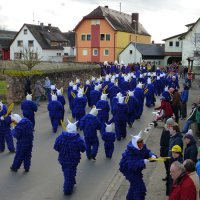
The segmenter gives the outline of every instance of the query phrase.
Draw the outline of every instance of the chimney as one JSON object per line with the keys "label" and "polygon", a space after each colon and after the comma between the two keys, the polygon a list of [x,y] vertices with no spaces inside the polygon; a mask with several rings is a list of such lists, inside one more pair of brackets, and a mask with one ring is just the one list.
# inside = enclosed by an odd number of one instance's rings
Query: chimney
{"label": "chimney", "polygon": [[[132,25],[134,28],[135,29],[136,27],[136,30],[134,31],[138,32],[139,16],[139,13],[132,13]],[[136,23],[136,24],[135,25],[135,23]]]}
{"label": "chimney", "polygon": [[108,9],[109,8],[107,4],[106,6],[104,7]]}
{"label": "chimney", "polygon": [[152,42],[153,45],[155,43],[153,39]]}
{"label": "chimney", "polygon": [[40,25],[43,30],[44,25],[45,24],[41,22]]}
{"label": "chimney", "polygon": [[51,24],[49,22],[48,26],[50,30],[51,27]]}

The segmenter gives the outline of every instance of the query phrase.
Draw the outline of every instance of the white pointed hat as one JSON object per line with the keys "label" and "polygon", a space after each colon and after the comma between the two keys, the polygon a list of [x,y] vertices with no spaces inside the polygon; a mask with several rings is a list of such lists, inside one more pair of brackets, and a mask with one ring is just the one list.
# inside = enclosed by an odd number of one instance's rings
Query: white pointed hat
{"label": "white pointed hat", "polygon": [[57,96],[53,94],[51,96],[52,101],[57,101]]}
{"label": "white pointed hat", "polygon": [[26,96],[26,100],[30,100],[31,102],[32,98],[32,94],[27,94]]}
{"label": "white pointed hat", "polygon": [[68,124],[66,128],[66,131],[69,133],[76,133],[77,131],[77,125],[75,125],[79,122],[77,121],[74,123],[73,123],[68,120]]}
{"label": "white pointed hat", "polygon": [[110,124],[106,124],[105,122],[106,126],[105,131],[108,132],[112,132],[113,130],[112,123]]}
{"label": "white pointed hat", "polygon": [[139,148],[137,144],[138,140],[143,138],[141,136],[142,134],[142,130],[138,133],[139,134],[134,136],[132,135],[131,134],[132,138],[132,145],[139,150]]}
{"label": "white pointed hat", "polygon": [[118,102],[121,104],[124,103],[124,97],[122,96],[118,98]]}
{"label": "white pointed hat", "polygon": [[97,116],[99,110],[100,110],[102,109],[97,109],[95,105],[90,111],[89,113],[92,115]]}
{"label": "white pointed hat", "polygon": [[107,98],[108,94],[104,94],[104,92],[101,96],[101,100],[107,100]]}
{"label": "white pointed hat", "polygon": [[14,120],[17,124],[18,123],[21,121],[22,117],[18,114],[11,114],[11,118],[13,122]]}

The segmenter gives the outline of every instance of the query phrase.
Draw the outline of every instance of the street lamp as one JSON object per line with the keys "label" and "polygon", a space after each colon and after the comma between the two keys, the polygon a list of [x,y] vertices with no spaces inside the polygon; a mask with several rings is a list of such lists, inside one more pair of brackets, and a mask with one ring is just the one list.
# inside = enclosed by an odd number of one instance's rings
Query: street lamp
{"label": "street lamp", "polygon": [[134,57],[135,65],[136,63],[136,43],[137,39],[136,32],[136,22],[137,24],[136,20],[132,20],[132,23],[133,21],[135,25],[134,26],[135,42],[134,41],[135,46],[134,44],[135,48]]}

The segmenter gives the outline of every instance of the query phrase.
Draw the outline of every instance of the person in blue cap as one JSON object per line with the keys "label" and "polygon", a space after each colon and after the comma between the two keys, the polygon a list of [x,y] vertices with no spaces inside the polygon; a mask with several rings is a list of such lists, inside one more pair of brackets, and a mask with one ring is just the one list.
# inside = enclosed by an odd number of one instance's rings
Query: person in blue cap
{"label": "person in blue cap", "polygon": [[80,162],[81,158],[81,153],[85,152],[85,143],[83,139],[79,134],[77,131],[77,128],[76,123],[78,122],[72,123],[68,120],[68,124],[65,130],[57,137],[54,145],[54,149],[59,153],[58,158],[58,160],[62,168],[62,169],[64,176],[64,180],[63,191],[65,195],[69,195],[73,192],[74,184],[76,184],[76,179],[75,179],[77,171],[77,167]]}

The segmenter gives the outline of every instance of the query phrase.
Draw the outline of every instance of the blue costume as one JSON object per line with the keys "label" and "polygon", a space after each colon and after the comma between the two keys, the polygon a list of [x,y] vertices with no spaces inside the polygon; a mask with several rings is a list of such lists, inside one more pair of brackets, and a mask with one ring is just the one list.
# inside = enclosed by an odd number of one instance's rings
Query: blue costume
{"label": "blue costume", "polygon": [[102,134],[105,130],[105,123],[108,123],[109,115],[110,107],[108,102],[109,101],[105,100],[102,99],[98,101],[96,105],[97,110],[98,109],[102,109],[98,112],[97,116],[102,125],[101,128],[101,132]]}
{"label": "blue costume", "polygon": [[31,100],[24,100],[21,104],[21,109],[24,117],[28,118],[32,123],[33,125],[33,129],[35,126],[35,112],[37,112],[37,104]]}
{"label": "blue costume", "polygon": [[[90,96],[89,101],[90,99],[91,106],[95,106],[97,102],[98,101],[99,101],[101,96],[101,92],[98,90],[95,89],[90,92]],[[97,87],[96,85],[95,87]]]}
{"label": "blue costume", "polygon": [[74,184],[76,184],[75,175],[76,177],[77,167],[81,158],[81,152],[85,152],[85,145],[84,141],[80,136],[78,133],[71,133],[64,131],[56,138],[56,140],[54,145],[54,149],[59,152],[58,160],[61,166],[62,166],[62,170],[64,175],[64,183],[63,190],[65,195],[70,195],[73,191]]}
{"label": "blue costume", "polygon": [[7,107],[5,105],[1,104],[0,109],[0,152],[4,152],[5,148],[5,142],[6,142],[8,149],[10,152],[14,152],[15,150],[14,144],[13,142],[13,138],[11,134],[11,128],[10,130],[11,126],[10,128],[12,121],[11,123],[11,119],[10,115],[9,115],[5,117],[4,116],[7,112]]}
{"label": "blue costume", "polygon": [[57,91],[57,100],[61,103],[63,107],[62,120],[63,121],[64,121],[64,117],[65,109],[64,107],[66,103],[64,96],[61,94],[59,94],[61,93]]}
{"label": "blue costume", "polygon": [[134,91],[134,95],[137,100],[138,100],[139,104],[139,108],[138,115],[137,114],[136,119],[140,119],[141,116],[143,112],[144,100],[145,95],[144,97],[144,91],[140,83],[135,89]]}
{"label": "blue costume", "polygon": [[[98,114],[96,113],[95,115],[91,114],[87,114],[81,119],[80,124],[80,129],[83,130],[86,147],[86,155],[88,159],[92,159],[91,158],[95,160],[97,158],[95,158],[98,152],[99,142],[99,140],[97,134],[97,130],[100,130],[101,128],[101,123],[98,119],[96,115]],[[91,111],[94,109],[95,109],[94,107]]]}
{"label": "blue costume", "polygon": [[148,83],[146,89],[144,89],[146,100],[146,106],[148,107],[152,107],[150,106],[155,105],[155,99],[156,101],[155,96],[155,88],[153,84],[152,83]]}
{"label": "blue costume", "polygon": [[[123,103],[123,97],[119,97],[119,99],[118,103],[114,106],[113,111],[113,119],[109,122],[113,122],[114,120],[115,125],[115,129],[117,140],[119,141],[122,139],[120,138],[125,138],[127,133],[126,128],[127,119],[128,113],[128,108],[127,104]],[[120,100],[121,98],[122,100]]]}
{"label": "blue costume", "polygon": [[107,158],[112,158],[112,155],[114,151],[114,143],[116,139],[115,131],[114,133],[112,130],[112,124],[110,125],[106,125],[106,129],[105,132],[102,133],[102,139],[104,142],[104,144],[105,154]]}
{"label": "blue costume", "polygon": [[[32,153],[33,141],[34,138],[33,133],[33,127],[32,122],[28,119],[24,117],[19,121],[15,121],[18,123],[12,131],[12,135],[17,139],[16,150],[16,152],[13,163],[11,167],[12,172],[13,171],[17,171],[20,167],[22,163],[24,164],[24,168],[26,172],[28,172],[30,168],[31,162]],[[11,115],[12,119],[14,118]],[[16,115],[18,114],[13,114]]]}
{"label": "blue costume", "polygon": [[130,187],[128,193],[126,197],[127,200],[143,200],[145,199],[146,191],[145,182],[144,184],[142,170],[146,168],[146,164],[148,161],[147,159],[151,157],[157,157],[151,153],[149,149],[147,148],[145,144],[143,144],[143,147],[139,147],[137,142],[141,139],[139,136],[134,136],[132,140],[128,143],[127,148],[123,154],[119,164],[120,165],[120,169],[119,169],[121,172],[130,183]]}
{"label": "blue costume", "polygon": [[72,113],[73,112],[76,119],[77,122],[78,120],[78,126],[79,128],[80,120],[85,114],[85,111],[87,103],[87,98],[84,96],[81,97],[76,97],[74,100],[73,105],[73,109]]}
{"label": "blue costume", "polygon": [[[54,133],[57,132],[58,127],[60,123],[60,120],[62,120],[63,114],[63,108],[62,104],[58,101],[57,102],[57,97],[53,97],[55,98],[52,97],[52,100],[53,101],[49,102],[47,108],[49,112],[49,116],[51,121],[51,123],[53,130]],[[51,95],[54,96],[56,95]]]}
{"label": "blue costume", "polygon": [[84,86],[84,92],[87,98],[89,108],[90,106],[91,108],[90,98],[91,86],[88,81],[88,83],[87,83],[86,81],[86,84]]}
{"label": "blue costume", "polygon": [[110,102],[112,102],[112,100],[117,94],[117,93],[121,92],[121,89],[117,86],[119,85],[113,85],[110,89],[109,87],[108,94],[109,99],[110,97]]}

